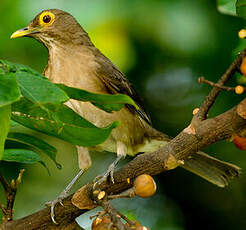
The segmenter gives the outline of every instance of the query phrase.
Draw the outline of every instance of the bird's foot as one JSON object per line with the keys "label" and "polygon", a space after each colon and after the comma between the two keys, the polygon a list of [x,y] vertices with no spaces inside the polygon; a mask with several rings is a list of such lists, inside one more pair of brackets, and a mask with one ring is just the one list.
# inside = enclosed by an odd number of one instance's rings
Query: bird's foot
{"label": "bird's foot", "polygon": [[81,170],[79,172],[72,180],[67,186],[63,192],[61,192],[59,196],[53,201],[46,202],[45,206],[50,206],[51,214],[50,213],[52,221],[56,224],[58,224],[55,220],[55,214],[54,210],[57,203],[59,203],[63,206],[64,206],[62,202],[64,198],[66,198],[67,197],[69,192],[73,186],[78,180],[84,172],[81,168]]}
{"label": "bird's foot", "polygon": [[68,194],[66,190],[64,190],[55,200],[51,201],[45,203],[45,205],[50,207],[50,215],[53,222],[53,223],[58,224],[55,219],[55,209],[54,211],[56,204],[60,203],[60,205],[65,206],[63,205],[63,201],[68,195]]}
{"label": "bird's foot", "polygon": [[115,164],[111,164],[104,175],[96,177],[94,181],[93,188],[94,189],[95,189],[99,186],[104,182],[106,182],[109,177],[110,179],[113,184],[115,183],[114,178],[114,176]]}

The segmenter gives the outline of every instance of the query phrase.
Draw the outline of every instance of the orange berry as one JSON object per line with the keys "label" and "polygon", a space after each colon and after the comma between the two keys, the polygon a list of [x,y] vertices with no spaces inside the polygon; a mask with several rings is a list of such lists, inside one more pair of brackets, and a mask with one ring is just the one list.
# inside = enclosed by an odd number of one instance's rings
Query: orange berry
{"label": "orange berry", "polygon": [[243,137],[236,135],[233,140],[234,144],[238,149],[242,150],[246,150],[246,138],[244,137]]}
{"label": "orange berry", "polygon": [[240,85],[239,85],[235,87],[235,93],[238,94],[242,94],[244,91],[244,87]]}
{"label": "orange berry", "polygon": [[246,30],[244,29],[243,29],[239,31],[238,34],[239,38],[244,39],[246,36]]}
{"label": "orange berry", "polygon": [[134,228],[135,227],[136,229],[137,226],[141,226],[139,222],[135,220],[133,220],[132,223],[131,227],[130,224],[126,222],[125,225],[126,227],[130,227]]}
{"label": "orange berry", "polygon": [[240,66],[240,70],[243,75],[246,76],[246,57],[244,57]]}
{"label": "orange berry", "polygon": [[107,224],[111,223],[111,218],[110,217],[106,215],[106,217],[105,215],[102,219],[102,223],[107,223]]}
{"label": "orange berry", "polygon": [[196,115],[199,110],[199,108],[195,108],[192,113],[194,114],[192,115]]}
{"label": "orange berry", "polygon": [[146,174],[143,174],[139,176],[134,180],[134,184],[133,186],[135,194],[140,197],[145,198],[150,197],[155,194],[156,190],[156,184],[154,180],[151,176]]}
{"label": "orange berry", "polygon": [[144,226],[138,226],[138,228],[137,226],[135,230],[150,230],[150,229]]}
{"label": "orange berry", "polygon": [[95,229],[100,223],[101,225],[102,219],[97,217],[97,218],[94,219],[92,223],[92,229]]}

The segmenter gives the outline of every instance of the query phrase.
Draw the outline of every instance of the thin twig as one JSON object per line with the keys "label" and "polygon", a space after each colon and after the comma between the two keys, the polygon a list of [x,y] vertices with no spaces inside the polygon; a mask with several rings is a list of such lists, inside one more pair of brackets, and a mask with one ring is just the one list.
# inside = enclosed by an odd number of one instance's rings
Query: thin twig
{"label": "thin twig", "polygon": [[134,226],[136,224],[134,222],[129,219],[124,215],[119,212],[118,213],[122,219],[124,219],[130,226]]}
{"label": "thin twig", "polygon": [[109,216],[111,220],[114,227],[115,227],[119,230],[127,230],[127,228],[121,221],[121,215],[119,215],[119,211],[118,211],[112,206],[108,200],[108,197],[105,191],[94,190],[92,194],[93,198],[94,201],[100,206],[104,209],[104,210]]}
{"label": "thin twig", "polygon": [[112,221],[114,226],[119,230],[127,230],[127,228],[121,221],[121,215],[117,214],[120,213],[111,205],[109,201],[105,200],[101,201],[103,202],[99,202],[100,204],[103,208],[109,215]]}
{"label": "thin twig", "polygon": [[7,222],[12,220],[13,218],[13,209],[16,195],[17,189],[20,183],[21,183],[21,179],[24,172],[24,169],[21,169],[19,174],[16,180],[12,180],[10,184],[7,181],[3,176],[3,175],[0,174],[0,180],[3,186],[4,187],[7,204],[6,207],[2,204],[1,203],[1,208],[3,215],[3,222]]}
{"label": "thin twig", "polygon": [[135,195],[134,189],[132,188],[131,188],[127,190],[122,192],[122,193],[112,195],[108,195],[108,199],[110,200],[112,199],[127,198],[133,198]]}
{"label": "thin twig", "polygon": [[[222,90],[231,91],[235,91],[235,87],[231,87],[219,85],[218,83],[215,83],[204,78],[205,77],[200,77],[199,76],[198,81],[199,84],[204,83],[210,85],[210,86],[220,88]],[[243,87],[245,92],[246,88],[246,87]]]}
{"label": "thin twig", "polygon": [[9,189],[10,186],[6,179],[5,179],[1,173],[0,174],[0,181],[5,191],[5,193],[7,193]]}
{"label": "thin twig", "polygon": [[[218,85],[211,90],[209,94],[206,98],[202,105],[201,105],[199,110],[197,114],[194,116],[192,121],[193,123],[201,121],[206,119],[209,109],[211,108],[220,92],[222,90],[221,86],[224,86],[225,83],[233,76],[236,71],[238,71],[243,58],[246,56],[246,49],[245,49],[241,52],[240,52],[236,59],[233,62],[227,70],[222,76],[216,84],[216,85]],[[219,86],[221,87],[216,87]]]}

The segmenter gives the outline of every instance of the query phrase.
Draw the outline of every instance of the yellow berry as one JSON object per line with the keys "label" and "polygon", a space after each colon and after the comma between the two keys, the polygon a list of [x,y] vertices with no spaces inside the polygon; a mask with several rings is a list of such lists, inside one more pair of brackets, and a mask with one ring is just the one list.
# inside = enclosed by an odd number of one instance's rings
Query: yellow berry
{"label": "yellow berry", "polygon": [[196,115],[199,110],[199,108],[195,108],[192,113],[194,114],[192,115]]}
{"label": "yellow berry", "polygon": [[235,87],[235,93],[238,94],[242,94],[244,91],[244,87],[240,85],[239,85]]}
{"label": "yellow berry", "polygon": [[238,34],[239,38],[244,39],[246,36],[246,30],[244,29],[243,29],[239,31]]}
{"label": "yellow berry", "polygon": [[92,229],[96,228],[100,223],[101,225],[102,219],[98,217],[94,219],[92,223]]}
{"label": "yellow berry", "polygon": [[106,194],[105,191],[101,191],[101,193],[100,191],[97,198],[99,199],[97,200],[100,200],[104,198]]}
{"label": "yellow berry", "polygon": [[146,174],[143,174],[139,176],[134,180],[134,184],[133,186],[135,194],[140,197],[145,198],[150,197],[155,194],[156,190],[156,184],[154,180],[151,176]]}

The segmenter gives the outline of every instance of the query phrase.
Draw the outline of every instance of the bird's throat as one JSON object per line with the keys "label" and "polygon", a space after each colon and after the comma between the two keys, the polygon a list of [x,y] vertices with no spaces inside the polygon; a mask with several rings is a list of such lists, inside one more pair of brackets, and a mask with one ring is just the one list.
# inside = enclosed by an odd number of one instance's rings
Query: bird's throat
{"label": "bird's throat", "polygon": [[44,71],[44,75],[49,78],[52,82],[57,83],[61,83],[73,87],[84,89],[92,92],[99,93],[107,93],[105,86],[97,76],[96,73],[99,67],[95,60],[93,53],[89,48],[81,46],[75,47],[64,47],[55,45],[48,48],[49,54],[48,63]]}

